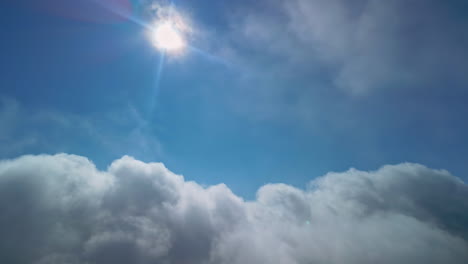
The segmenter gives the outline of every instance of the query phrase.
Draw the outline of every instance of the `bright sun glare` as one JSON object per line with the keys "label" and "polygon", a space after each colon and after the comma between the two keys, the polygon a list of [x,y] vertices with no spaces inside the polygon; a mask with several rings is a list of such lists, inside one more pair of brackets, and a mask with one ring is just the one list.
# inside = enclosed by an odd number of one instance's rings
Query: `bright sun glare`
{"label": "bright sun glare", "polygon": [[182,50],[185,46],[185,41],[182,35],[174,25],[170,22],[165,22],[156,26],[152,33],[152,37],[154,45],[159,49],[166,51],[173,52]]}

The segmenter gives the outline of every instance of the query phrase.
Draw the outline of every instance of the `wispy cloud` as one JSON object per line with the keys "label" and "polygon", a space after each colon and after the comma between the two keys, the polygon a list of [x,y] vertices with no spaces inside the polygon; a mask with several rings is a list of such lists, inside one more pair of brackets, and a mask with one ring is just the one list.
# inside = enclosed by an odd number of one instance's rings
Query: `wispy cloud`
{"label": "wispy cloud", "polygon": [[162,156],[162,147],[147,122],[135,108],[129,105],[120,109],[109,109],[104,112],[90,115],[62,112],[52,109],[41,109],[33,111],[15,99],[2,97],[0,103],[0,122],[2,126],[0,130],[0,141],[4,147],[0,151],[0,156],[9,157],[27,153],[36,153],[37,151],[49,153],[76,151],[87,149],[91,152],[97,148],[102,155],[116,157],[128,154],[155,158]]}
{"label": "wispy cloud", "polygon": [[428,89],[428,86],[455,86],[467,83],[466,72],[466,62],[468,55],[465,46],[468,40],[468,34],[464,29],[462,16],[457,17],[456,6],[438,1],[388,1],[366,0],[352,2],[341,0],[294,0],[290,1],[272,0],[264,0],[265,10],[253,12],[246,11],[233,18],[234,46],[253,50],[257,55],[253,56],[249,53],[246,58],[252,62],[252,58],[271,60],[276,57],[276,66],[295,75],[307,68],[309,77],[319,70],[327,69],[333,81],[333,85],[355,95],[366,94],[383,89]]}

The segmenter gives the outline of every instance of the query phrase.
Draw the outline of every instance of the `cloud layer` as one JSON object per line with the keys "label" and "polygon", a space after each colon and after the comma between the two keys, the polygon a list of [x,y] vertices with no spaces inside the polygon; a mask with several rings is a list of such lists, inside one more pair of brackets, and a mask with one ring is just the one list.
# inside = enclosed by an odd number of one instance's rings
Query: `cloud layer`
{"label": "cloud layer", "polygon": [[12,160],[0,161],[0,234],[0,263],[37,263],[43,264],[66,263],[135,263],[240,263],[466,263],[468,259],[468,186],[445,171],[435,170],[416,164],[385,166],[375,172],[365,172],[352,169],[343,173],[331,173],[310,182],[306,191],[284,184],[268,184],[259,189],[256,201],[246,201],[235,195],[224,185],[204,187],[171,172],[159,163],[144,163],[127,156],[113,162],[106,171],[99,171],[87,158],[65,154],[53,155],[25,156]]}

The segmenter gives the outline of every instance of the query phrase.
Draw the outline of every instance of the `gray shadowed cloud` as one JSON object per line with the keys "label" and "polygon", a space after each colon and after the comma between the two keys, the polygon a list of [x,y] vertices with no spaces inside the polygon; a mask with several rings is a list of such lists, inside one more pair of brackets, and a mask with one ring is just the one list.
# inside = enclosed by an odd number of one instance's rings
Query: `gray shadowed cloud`
{"label": "gray shadowed cloud", "polygon": [[410,87],[427,90],[428,86],[446,89],[463,86],[468,82],[466,70],[468,35],[463,24],[464,18],[456,1],[396,0],[387,1],[373,0],[348,1],[344,0],[263,0],[261,7],[254,12],[243,10],[233,17],[232,49],[237,51],[237,55],[250,51],[244,60],[248,64],[255,60],[261,63],[261,72],[266,67],[272,68],[275,73],[311,76],[325,72],[329,75],[333,85],[355,95],[367,94],[378,89],[406,89]]}
{"label": "gray shadowed cloud", "polygon": [[113,162],[106,171],[100,171],[86,158],[73,155],[60,154],[56,155],[25,156],[0,162],[0,234],[0,263],[36,263],[40,264],[71,263],[79,264],[92,263],[111,264],[128,263],[140,264],[153,263],[305,263],[466,263],[468,259],[468,186],[444,170],[435,170],[416,164],[403,164],[383,167],[376,171],[366,172],[353,169],[342,173],[330,173],[311,182],[305,191],[285,184],[268,184],[259,189],[256,200],[247,202],[235,195],[223,184],[204,187],[171,172],[160,163],[145,163],[126,156]]}

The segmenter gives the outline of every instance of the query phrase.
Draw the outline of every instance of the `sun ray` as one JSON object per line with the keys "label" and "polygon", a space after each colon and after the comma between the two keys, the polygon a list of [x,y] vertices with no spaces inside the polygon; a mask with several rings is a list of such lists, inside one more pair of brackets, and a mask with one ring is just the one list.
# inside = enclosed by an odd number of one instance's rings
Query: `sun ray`
{"label": "sun ray", "polygon": [[140,26],[149,30],[151,27],[150,25],[127,10],[123,10],[120,6],[114,5],[111,3],[104,1],[97,0],[93,0],[95,3],[105,8],[111,12],[128,20]]}

